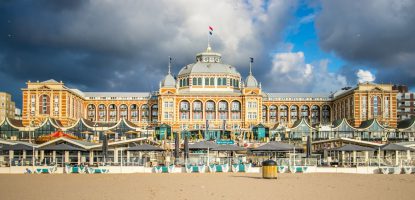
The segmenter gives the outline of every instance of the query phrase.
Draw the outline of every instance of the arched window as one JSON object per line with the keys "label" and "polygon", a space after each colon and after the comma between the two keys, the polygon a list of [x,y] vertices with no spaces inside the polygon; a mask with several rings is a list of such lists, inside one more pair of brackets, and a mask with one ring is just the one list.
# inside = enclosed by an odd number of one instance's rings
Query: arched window
{"label": "arched window", "polygon": [[89,119],[91,121],[96,121],[96,109],[95,105],[91,104],[90,103],[87,107],[87,119]]}
{"label": "arched window", "polygon": [[152,104],[151,111],[151,118],[152,122],[157,122],[158,120],[158,106],[159,105],[155,104],[153,106]]}
{"label": "arched window", "polygon": [[112,122],[118,121],[117,120],[117,108],[115,104],[110,104],[108,108],[109,112],[109,121]]}
{"label": "arched window", "polygon": [[139,110],[137,105],[136,104],[132,104],[130,107],[130,120],[134,122],[137,122],[138,120],[138,116]]}
{"label": "arched window", "polygon": [[226,101],[222,100],[221,101],[220,100],[218,104],[219,112],[219,119],[226,120],[224,119],[228,119],[228,103]]}
{"label": "arched window", "polygon": [[216,118],[215,106],[215,102],[211,101],[207,101],[206,104],[206,119],[208,120],[212,120]]}
{"label": "arched window", "polygon": [[180,119],[183,120],[187,120],[189,119],[190,111],[190,103],[187,101],[185,100],[180,102]]}
{"label": "arched window", "polygon": [[288,107],[286,105],[282,105],[281,107],[280,105],[280,115],[279,113],[280,118],[280,122],[284,124],[286,121],[287,123],[288,115]]}
{"label": "arched window", "polygon": [[213,86],[215,85],[214,82],[215,79],[214,78],[210,78],[210,85]]}
{"label": "arched window", "polygon": [[40,107],[39,110],[41,114],[48,115],[50,114],[50,97],[47,95],[45,94],[40,96],[39,107]]}
{"label": "arched window", "polygon": [[307,105],[303,105],[301,108],[301,117],[304,118],[308,118],[309,114],[309,107]]}
{"label": "arched window", "polygon": [[197,82],[197,78],[193,78],[192,81],[192,85],[198,85]]}
{"label": "arched window", "polygon": [[217,85],[220,86],[222,85],[222,79],[221,78],[217,78]]}
{"label": "arched window", "polygon": [[128,106],[124,104],[123,104],[119,106],[120,113],[120,117],[123,118],[127,118],[128,114]]}
{"label": "arched window", "polygon": [[294,105],[290,107],[290,116],[291,114],[290,118],[291,122],[296,122],[294,121],[298,120],[298,106]]}
{"label": "arched window", "polygon": [[149,106],[147,104],[143,104],[141,107],[141,121],[144,122],[148,122],[149,120]]}
{"label": "arched window", "polygon": [[197,83],[199,83],[196,85],[202,85],[202,78],[198,78],[197,81],[198,79]]}
{"label": "arched window", "polygon": [[322,108],[322,122],[325,124],[330,123],[330,114],[331,116],[330,107],[328,105],[324,105]]}
{"label": "arched window", "polygon": [[275,105],[271,105],[269,108],[270,111],[269,112],[270,122],[276,122],[277,120],[277,107]]}
{"label": "arched window", "polygon": [[232,119],[235,120],[240,120],[241,118],[241,103],[238,101],[232,101],[232,109],[231,107],[232,115]]}
{"label": "arched window", "polygon": [[202,120],[203,116],[202,107],[202,102],[198,100],[197,100],[193,102],[193,119],[196,120]]}
{"label": "arched window", "polygon": [[313,105],[311,108],[311,120],[312,124],[318,124],[320,120],[320,107],[316,105]]}
{"label": "arched window", "polygon": [[103,122],[107,121],[107,118],[106,120],[107,116],[106,107],[104,104],[100,104],[98,107],[98,121]]}
{"label": "arched window", "polygon": [[263,105],[262,108],[262,122],[265,123],[267,122],[267,106]]}

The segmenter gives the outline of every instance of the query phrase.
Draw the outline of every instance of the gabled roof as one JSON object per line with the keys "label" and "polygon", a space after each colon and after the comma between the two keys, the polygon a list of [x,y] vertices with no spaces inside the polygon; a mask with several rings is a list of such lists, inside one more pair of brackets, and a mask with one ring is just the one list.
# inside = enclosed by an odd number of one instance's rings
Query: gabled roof
{"label": "gabled roof", "polygon": [[301,125],[305,125],[312,129],[313,130],[314,130],[316,129],[311,126],[310,125],[305,118],[301,118],[301,119],[295,121],[292,127],[291,126],[291,131],[292,129],[296,129]]}
{"label": "gabled roof", "polygon": [[254,149],[251,150],[253,151],[289,151],[294,149],[295,147],[295,146],[290,144],[278,142],[272,141],[274,142],[270,142],[263,145]]}
{"label": "gabled roof", "polygon": [[415,117],[412,118],[404,120],[398,122],[397,128],[402,130],[409,129],[415,125]]}
{"label": "gabled roof", "polygon": [[40,148],[41,148],[48,145],[53,144],[57,142],[64,141],[69,143],[80,147],[86,149],[90,149],[92,148],[101,146],[101,144],[90,143],[90,142],[79,140],[75,140],[63,137],[62,137],[46,142],[37,146]]}
{"label": "gabled roof", "polygon": [[17,129],[20,129],[26,127],[23,124],[22,120],[18,120],[7,117],[3,122],[7,122],[9,125]]}
{"label": "gabled roof", "polygon": [[216,151],[242,151],[246,150],[245,148],[234,145],[219,145],[211,150]]}
{"label": "gabled roof", "polygon": [[392,143],[390,143],[388,144],[382,145],[380,148],[381,150],[386,151],[405,151],[409,150],[414,151],[414,149],[400,145]]}
{"label": "gabled roof", "polygon": [[20,143],[16,143],[18,144],[10,145],[5,145],[0,149],[5,150],[24,150],[28,151],[33,150],[34,146],[35,145],[31,145]]}
{"label": "gabled roof", "polygon": [[332,149],[334,151],[375,151],[375,149],[368,147],[361,146],[352,144],[348,144],[344,145],[344,146]]}
{"label": "gabled roof", "polygon": [[[349,124],[347,120],[344,118],[342,119],[340,119],[333,121],[332,126],[333,124],[332,130],[337,131],[348,131],[353,130],[353,131],[357,129],[355,128]],[[349,129],[349,130],[346,129],[350,128]]]}
{"label": "gabled roof", "polygon": [[216,143],[209,141],[199,141],[201,142],[197,142],[193,144],[189,144],[189,149],[212,149],[217,147],[218,145]]}
{"label": "gabled roof", "polygon": [[383,130],[386,129],[386,128],[381,125],[375,117],[374,119],[372,119],[364,121],[360,124],[359,129],[364,130],[371,130],[379,128]]}
{"label": "gabled roof", "polygon": [[85,151],[86,149],[73,146],[65,143],[60,143],[62,144],[52,145],[44,146],[38,149],[42,150],[46,150],[61,151]]}
{"label": "gabled roof", "polygon": [[148,144],[142,144],[140,145],[134,146],[127,149],[129,151],[163,151],[165,150],[159,147]]}

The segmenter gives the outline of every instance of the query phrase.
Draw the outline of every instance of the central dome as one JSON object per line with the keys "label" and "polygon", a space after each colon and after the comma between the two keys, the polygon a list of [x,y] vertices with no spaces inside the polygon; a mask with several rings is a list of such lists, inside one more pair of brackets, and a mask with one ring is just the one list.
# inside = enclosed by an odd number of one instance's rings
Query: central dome
{"label": "central dome", "polygon": [[211,74],[230,74],[240,76],[239,72],[237,71],[235,67],[227,64],[223,64],[221,61],[221,54],[214,52],[212,52],[210,47],[208,47],[206,51],[198,54],[196,56],[196,63],[189,64],[184,67],[179,71],[178,76],[193,74],[206,74],[204,73]]}
{"label": "central dome", "polygon": [[234,66],[227,64],[223,64],[221,61],[221,54],[212,51],[209,45],[205,52],[200,53],[196,55],[196,62],[185,66],[179,71],[177,78],[178,83],[178,87],[180,91],[199,92],[210,92],[214,91],[231,92],[240,91],[241,76]]}

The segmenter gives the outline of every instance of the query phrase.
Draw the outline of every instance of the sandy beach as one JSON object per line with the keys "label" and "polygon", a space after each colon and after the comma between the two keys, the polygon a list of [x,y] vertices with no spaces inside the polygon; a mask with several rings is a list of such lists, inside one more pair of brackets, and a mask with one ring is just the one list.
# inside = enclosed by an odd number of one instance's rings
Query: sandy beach
{"label": "sandy beach", "polygon": [[78,199],[92,200],[97,199],[185,199],[189,200],[194,199],[313,199],[406,199],[413,199],[415,192],[415,175],[369,175],[347,174],[280,174],[278,180],[262,180],[260,174],[240,174],[228,173],[226,174],[137,174],[73,175],[62,174],[46,175],[0,175],[0,194],[2,200],[27,199],[59,199],[63,200]]}

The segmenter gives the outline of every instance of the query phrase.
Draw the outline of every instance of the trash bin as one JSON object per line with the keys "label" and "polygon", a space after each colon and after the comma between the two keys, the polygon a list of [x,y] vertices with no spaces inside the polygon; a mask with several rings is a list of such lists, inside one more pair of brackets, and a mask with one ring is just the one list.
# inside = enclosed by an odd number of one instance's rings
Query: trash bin
{"label": "trash bin", "polygon": [[265,179],[277,179],[277,163],[275,161],[271,160],[267,160],[262,162],[262,177]]}

